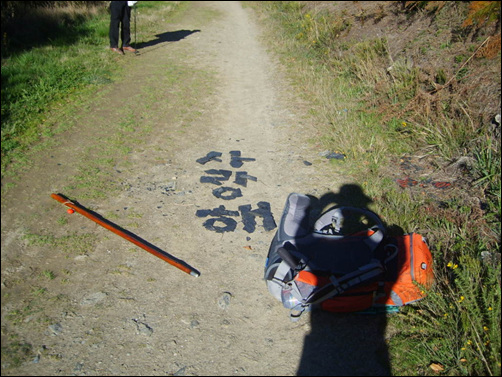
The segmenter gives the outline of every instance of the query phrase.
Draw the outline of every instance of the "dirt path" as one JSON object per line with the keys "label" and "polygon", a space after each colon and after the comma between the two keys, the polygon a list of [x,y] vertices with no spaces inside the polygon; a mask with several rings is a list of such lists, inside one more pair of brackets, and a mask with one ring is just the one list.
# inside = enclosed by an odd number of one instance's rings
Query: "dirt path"
{"label": "dirt path", "polygon": [[[303,141],[303,120],[294,108],[300,105],[260,41],[260,33],[252,11],[235,2],[193,2],[176,24],[169,24],[163,38],[144,44],[138,57],[130,57],[129,80],[112,84],[91,104],[75,111],[76,128],[62,136],[59,145],[41,154],[38,161],[2,199],[2,375],[209,375],[380,375],[389,373],[384,337],[385,323],[383,318],[310,314],[295,324],[289,321],[287,311],[269,295],[262,277],[265,260],[275,228],[249,213],[258,209],[270,220],[279,221],[286,196],[293,191],[319,196],[338,189],[342,182],[331,174],[324,174],[325,162],[311,146]],[[195,279],[78,215],[65,215],[64,207],[50,198],[52,191],[67,194],[65,187],[82,204],[196,268],[202,275]],[[104,200],[79,183],[78,177],[101,176],[105,168],[85,170],[97,156],[113,165],[104,177],[121,188]],[[173,83],[166,72],[175,69],[193,71],[193,80]],[[223,222],[208,211],[222,206],[231,212]],[[211,152],[221,153],[218,159],[196,162]],[[103,140],[109,144],[109,156],[101,149]],[[199,98],[198,89],[210,95]]]}

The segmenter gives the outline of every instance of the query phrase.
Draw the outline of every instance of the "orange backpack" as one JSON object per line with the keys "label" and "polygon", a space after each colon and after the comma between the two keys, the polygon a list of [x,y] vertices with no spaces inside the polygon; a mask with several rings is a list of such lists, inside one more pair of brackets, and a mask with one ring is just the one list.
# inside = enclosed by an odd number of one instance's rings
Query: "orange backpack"
{"label": "orange backpack", "polygon": [[430,288],[433,282],[432,256],[425,240],[420,234],[412,233],[401,236],[389,238],[384,241],[384,247],[397,247],[397,255],[386,262],[386,272],[379,281],[353,288],[334,298],[325,301],[320,305],[324,310],[338,312],[364,311],[370,308],[381,309],[403,306],[419,300],[425,297],[424,288]]}
{"label": "orange backpack", "polygon": [[[386,235],[385,228],[378,216],[369,210],[352,207],[340,207],[329,210],[316,221],[313,230],[309,228],[308,221],[310,200],[306,195],[290,193],[276,234],[271,244],[265,267],[265,278],[269,292],[291,310],[290,316],[292,320],[298,319],[302,313],[314,306],[318,306],[325,310],[335,312],[362,312],[396,311],[398,307],[420,300],[425,296],[423,288],[430,287],[433,281],[432,256],[426,242],[422,236],[416,233],[390,237]],[[344,230],[344,222],[348,223],[350,219],[366,224],[367,229],[351,233]]]}

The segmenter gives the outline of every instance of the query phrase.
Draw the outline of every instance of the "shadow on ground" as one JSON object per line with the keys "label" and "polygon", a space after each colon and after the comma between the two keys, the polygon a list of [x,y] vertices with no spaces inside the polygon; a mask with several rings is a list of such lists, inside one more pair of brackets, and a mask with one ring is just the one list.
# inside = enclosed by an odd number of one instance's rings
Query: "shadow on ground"
{"label": "shadow on ground", "polygon": [[376,375],[391,375],[391,370],[387,347],[384,336],[387,320],[385,314],[367,315],[351,313],[344,314],[327,312],[315,309],[311,314],[312,330],[305,338],[303,351],[297,375],[302,376],[353,376]]}
{"label": "shadow on ground", "polygon": [[[385,340],[387,320],[385,309],[365,310],[365,312],[337,313],[320,310],[316,304],[310,314],[311,332],[305,337],[303,351],[297,374],[301,376],[333,376],[392,375],[387,346]],[[287,247],[306,256],[307,265],[315,259],[320,263],[322,255],[326,256],[327,252],[334,254],[330,258],[344,264],[345,258],[341,254],[349,251],[358,252],[347,247],[343,248],[343,242],[333,243],[327,249],[328,241],[324,237],[322,242],[313,240],[309,250],[308,242],[310,233],[305,233],[306,228],[312,230],[317,219],[326,212],[336,207],[355,207],[367,209],[372,201],[363,191],[359,185],[347,184],[340,188],[338,193],[328,192],[318,198],[309,195],[307,201],[298,195],[288,199],[274,243],[281,246],[282,253]],[[397,273],[400,269],[398,258],[386,259],[382,254],[384,250],[383,246],[372,251],[371,261],[385,259],[385,271],[378,281],[394,282],[397,278]],[[360,304],[358,297],[371,297],[374,288],[369,287],[367,291],[348,291],[343,294],[342,302],[347,303],[354,299],[355,311]],[[402,234],[402,229],[396,226],[389,226],[382,224],[381,228],[387,236]],[[348,216],[344,222],[360,223],[366,228],[368,224]],[[343,224],[341,229],[349,229],[350,225]],[[300,266],[298,261],[292,260],[292,264]],[[361,258],[368,257],[363,253],[359,253]],[[386,293],[381,289],[378,297]],[[342,305],[336,310],[345,310]],[[338,271],[345,269],[340,265]],[[335,250],[336,244],[341,248]],[[308,219],[308,224],[304,221]]]}
{"label": "shadow on ground", "polygon": [[[299,376],[320,375],[351,376],[374,375],[391,375],[391,369],[385,337],[387,319],[385,314],[332,313],[314,309],[311,314],[311,333],[305,337],[301,361],[297,372]],[[311,222],[315,221],[321,214],[329,208],[343,206],[349,206],[363,208],[368,208],[372,201],[363,191],[359,185],[353,184],[346,184],[341,187],[338,193],[328,192],[319,198],[311,197]]]}
{"label": "shadow on ground", "polygon": [[195,30],[181,30],[170,32],[166,32],[159,34],[155,35],[156,39],[149,41],[137,44],[137,48],[139,49],[147,47],[151,47],[162,43],[169,42],[176,42],[181,40],[196,32],[202,31],[197,29]]}

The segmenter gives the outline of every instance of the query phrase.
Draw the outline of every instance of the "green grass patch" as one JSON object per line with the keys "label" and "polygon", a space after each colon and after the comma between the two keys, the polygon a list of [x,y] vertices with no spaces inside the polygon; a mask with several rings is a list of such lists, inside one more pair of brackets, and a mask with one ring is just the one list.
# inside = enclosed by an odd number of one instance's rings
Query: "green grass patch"
{"label": "green grass patch", "polygon": [[[74,118],[74,109],[95,106],[95,98],[106,95],[106,85],[121,77],[128,64],[135,64],[133,60],[119,59],[108,51],[108,35],[109,15],[105,9],[98,9],[97,12],[78,18],[86,32],[78,33],[65,43],[47,43],[17,51],[3,58],[2,81],[2,175],[15,176],[19,171],[29,167],[37,152],[57,145],[59,139],[54,136],[73,127],[79,121]],[[142,106],[139,110],[134,108],[134,98],[130,98],[131,102],[119,120],[93,132],[95,143],[84,151],[76,165],[76,174],[67,178],[68,183],[62,190],[67,194],[84,199],[104,198],[120,189],[116,171],[118,164],[124,169],[129,163],[126,156],[142,146],[159,120],[152,118],[152,114],[160,111],[178,124],[185,124],[200,115],[190,111],[194,98],[199,98],[210,90],[210,84],[201,84],[212,77],[206,73],[197,71],[169,60],[158,65],[158,72],[165,85],[159,86],[157,82],[144,86],[144,93],[140,93]],[[159,20],[172,19],[189,5],[182,2],[142,2],[137,5],[136,14],[141,27],[137,34],[138,45],[154,40],[159,33]],[[170,96],[178,102],[164,100],[171,93],[184,93],[184,96]],[[16,186],[12,183],[8,183],[2,190]]]}
{"label": "green grass patch", "polygon": [[85,234],[57,237],[53,235],[44,235],[27,233],[23,238],[27,241],[28,245],[41,246],[53,248],[59,250],[67,255],[72,254],[83,255],[94,251],[97,240],[97,236],[89,233]]}
{"label": "green grass patch", "polygon": [[486,265],[478,257],[464,256],[457,263],[449,262],[445,270],[436,272],[438,288],[430,292],[428,298],[415,307],[407,307],[400,320],[395,322],[400,329],[400,333],[391,340],[390,347],[400,353],[399,362],[395,364],[394,375],[428,375],[432,372],[431,365],[435,364],[443,375],[500,375],[500,310],[501,306],[500,277],[500,266]]}
{"label": "green grass patch", "polygon": [[[23,9],[16,9],[16,18],[4,20],[2,13],[2,29],[4,36],[2,47],[1,136],[1,171],[2,177],[28,165],[30,150],[42,141],[73,126],[73,122],[67,116],[77,103],[81,106],[91,99],[98,89],[122,77],[126,66],[124,62],[117,62],[116,56],[108,52],[108,39],[109,17],[105,3],[99,6],[87,6],[81,3],[65,3],[64,5],[51,7],[37,7],[32,4],[16,4]],[[156,24],[147,20],[171,16],[180,6],[180,2],[142,2],[137,4],[139,17],[143,17],[142,32],[138,37],[146,41]],[[24,25],[21,33],[19,29],[20,23]]]}
{"label": "green grass patch", "polygon": [[33,347],[30,343],[17,341],[8,341],[5,346],[2,344],[1,350],[2,364],[2,368],[15,368],[20,366],[34,356]]}
{"label": "green grass patch", "polygon": [[49,280],[51,280],[55,279],[56,275],[53,271],[49,270],[44,270],[41,275]]}
{"label": "green grass patch", "polygon": [[[4,175],[6,166],[12,161],[12,156],[21,154],[44,136],[50,136],[57,128],[55,124],[59,115],[58,109],[64,101],[69,101],[86,92],[95,90],[97,86],[111,81],[114,62],[105,49],[106,41],[102,35],[91,34],[100,32],[89,27],[89,34],[77,34],[80,38],[63,39],[57,40],[52,43],[13,53],[8,56],[2,56],[2,93],[1,97],[2,107],[1,135],[2,147],[2,175]],[[99,22],[104,26],[107,22],[108,15],[104,11],[90,17],[89,21],[82,21],[82,25],[88,22],[92,25]],[[69,33],[60,33],[64,36]]]}

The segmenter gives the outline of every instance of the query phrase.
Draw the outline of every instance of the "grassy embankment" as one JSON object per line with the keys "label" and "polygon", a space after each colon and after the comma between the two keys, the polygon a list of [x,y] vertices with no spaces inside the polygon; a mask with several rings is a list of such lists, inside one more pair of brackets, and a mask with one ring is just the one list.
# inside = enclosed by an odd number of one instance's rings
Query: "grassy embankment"
{"label": "grassy embankment", "polygon": [[[494,133],[491,121],[496,114],[479,114],[476,106],[488,99],[475,96],[483,91],[483,79],[473,80],[477,73],[499,72],[490,77],[500,89],[500,27],[491,35],[485,33],[500,16],[500,2],[410,2],[398,12],[406,15],[411,23],[415,17],[427,15],[434,26],[414,38],[417,48],[423,55],[440,56],[434,72],[423,72],[418,64],[411,64],[404,51],[389,51],[389,40],[385,37],[368,36],[354,40],[344,38],[357,23],[375,24],[392,14],[382,6],[372,15],[361,9],[358,17],[306,2],[269,2],[256,5],[271,26],[267,38],[289,69],[299,93],[305,93],[312,106],[310,115],[316,120],[311,141],[326,149],[346,154],[345,161],[333,160],[336,171],[350,177],[372,200],[371,208],[390,224],[394,224],[406,232],[418,231],[429,240],[435,263],[436,284],[428,293],[428,298],[392,317],[390,322],[400,330],[388,343],[394,375],[501,375],[500,328],[501,293],[500,274],[500,134]],[[457,189],[440,201],[432,195],[419,195],[398,186],[388,173],[398,170],[400,158],[417,155],[437,163],[438,168],[455,162],[462,167]],[[461,49],[444,35],[453,28],[463,43]],[[435,33],[438,46],[425,40]],[[499,92],[495,90],[490,99],[499,102]]]}
{"label": "grassy embankment", "polygon": [[[64,2],[37,3],[30,2],[7,2],[8,6],[2,8],[2,113],[1,128],[2,178],[15,176],[24,168],[29,166],[40,150],[53,147],[57,140],[53,136],[75,126],[75,109],[85,108],[106,85],[123,78],[130,55],[121,60],[108,49],[109,16],[106,6],[107,2]],[[182,2],[143,2],[137,5],[141,24],[133,38],[133,43],[141,44],[155,38],[157,24],[156,19],[168,20],[183,4]],[[122,129],[129,129],[133,126],[124,119]],[[180,76],[179,72],[173,72],[173,77]],[[2,189],[10,188],[10,183]]]}

